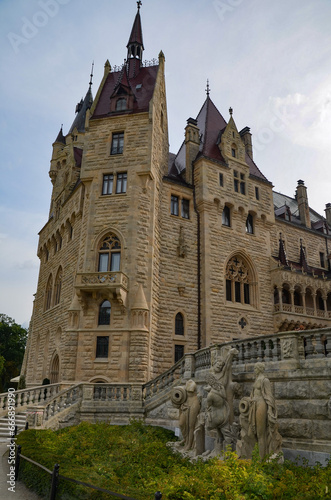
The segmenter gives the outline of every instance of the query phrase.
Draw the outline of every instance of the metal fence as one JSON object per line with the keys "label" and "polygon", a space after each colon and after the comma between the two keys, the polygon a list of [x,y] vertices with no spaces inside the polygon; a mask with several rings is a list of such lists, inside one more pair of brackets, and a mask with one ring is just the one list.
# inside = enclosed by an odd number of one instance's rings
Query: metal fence
{"label": "metal fence", "polygon": [[[55,500],[60,480],[63,481],[63,480],[67,481],[108,494],[112,497],[117,498],[125,500],[138,500],[106,489],[64,476],[60,475],[60,464],[55,464],[52,471],[44,466],[27,457],[22,454],[22,447],[18,444],[16,453],[15,476],[15,481],[17,481],[19,473],[20,466],[20,462],[22,459],[27,461],[38,467],[48,473],[51,477],[51,488],[50,493],[49,500]],[[162,496],[161,492],[156,492],[154,496],[154,500],[161,500]]]}

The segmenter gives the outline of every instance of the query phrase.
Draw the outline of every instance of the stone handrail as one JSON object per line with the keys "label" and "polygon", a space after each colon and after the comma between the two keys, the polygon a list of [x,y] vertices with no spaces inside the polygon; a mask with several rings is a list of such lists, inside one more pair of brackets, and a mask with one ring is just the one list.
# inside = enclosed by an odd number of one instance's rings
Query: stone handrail
{"label": "stone handrail", "polygon": [[55,394],[52,398],[45,402],[41,401],[30,405],[27,409],[27,420],[29,424],[29,427],[39,427],[43,426],[52,418],[72,406],[72,405],[81,401],[83,393],[83,385],[81,382],[80,384],[74,385]]}
{"label": "stone handrail", "polygon": [[[181,378],[184,374],[185,370],[185,363],[186,355],[185,357],[180,360],[168,370],[162,374],[143,385],[143,396],[145,401],[149,400],[165,389],[173,387],[173,382],[177,379]],[[187,355],[188,356],[192,355]]]}
{"label": "stone handrail", "polygon": [[[61,384],[51,384],[47,385],[33,387],[11,392],[11,396],[14,395],[15,397],[15,403],[16,411],[22,411],[26,409],[28,405],[35,404],[42,404],[55,396],[59,392]],[[0,394],[0,416],[4,416],[7,412],[7,408],[8,392]]]}

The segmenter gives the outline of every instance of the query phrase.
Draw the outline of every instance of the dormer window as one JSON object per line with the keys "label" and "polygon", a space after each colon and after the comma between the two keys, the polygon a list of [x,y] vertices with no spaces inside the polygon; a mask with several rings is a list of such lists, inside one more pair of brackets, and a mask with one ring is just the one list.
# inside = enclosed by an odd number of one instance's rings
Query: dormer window
{"label": "dormer window", "polygon": [[127,102],[125,98],[119,98],[116,103],[116,111],[123,111],[127,109]]}

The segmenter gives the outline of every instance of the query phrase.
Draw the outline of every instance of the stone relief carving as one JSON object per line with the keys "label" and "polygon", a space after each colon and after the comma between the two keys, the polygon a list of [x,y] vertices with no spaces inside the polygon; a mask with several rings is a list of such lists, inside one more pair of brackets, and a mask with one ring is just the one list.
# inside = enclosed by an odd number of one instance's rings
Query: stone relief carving
{"label": "stone relief carving", "polygon": [[264,363],[257,362],[254,367],[255,379],[250,397],[242,398],[239,408],[240,412],[241,440],[237,442],[237,452],[240,458],[251,458],[253,449],[256,443],[258,444],[259,454],[262,459],[266,456],[280,453],[281,449],[282,439],[278,431],[276,403],[272,393],[270,381],[264,374],[265,368]]}

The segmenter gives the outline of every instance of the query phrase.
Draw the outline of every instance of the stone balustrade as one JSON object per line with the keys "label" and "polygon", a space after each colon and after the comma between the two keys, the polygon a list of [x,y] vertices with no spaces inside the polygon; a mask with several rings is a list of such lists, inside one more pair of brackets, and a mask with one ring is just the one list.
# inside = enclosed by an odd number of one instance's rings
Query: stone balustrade
{"label": "stone balustrade", "polygon": [[187,355],[182,359],[180,360],[167,371],[162,374],[154,379],[144,384],[143,389],[143,395],[145,402],[153,398],[166,389],[170,389],[173,385],[174,381],[184,376],[185,372],[185,359],[191,355]]}
{"label": "stone balustrade", "polygon": [[[59,392],[61,384],[49,384],[51,385],[46,385],[19,390],[11,393],[11,397],[14,396],[15,398],[15,403],[16,411],[24,411],[28,405],[37,404],[35,405],[42,404],[55,396]],[[8,393],[0,394],[0,416],[6,415],[7,411],[7,407]]]}

